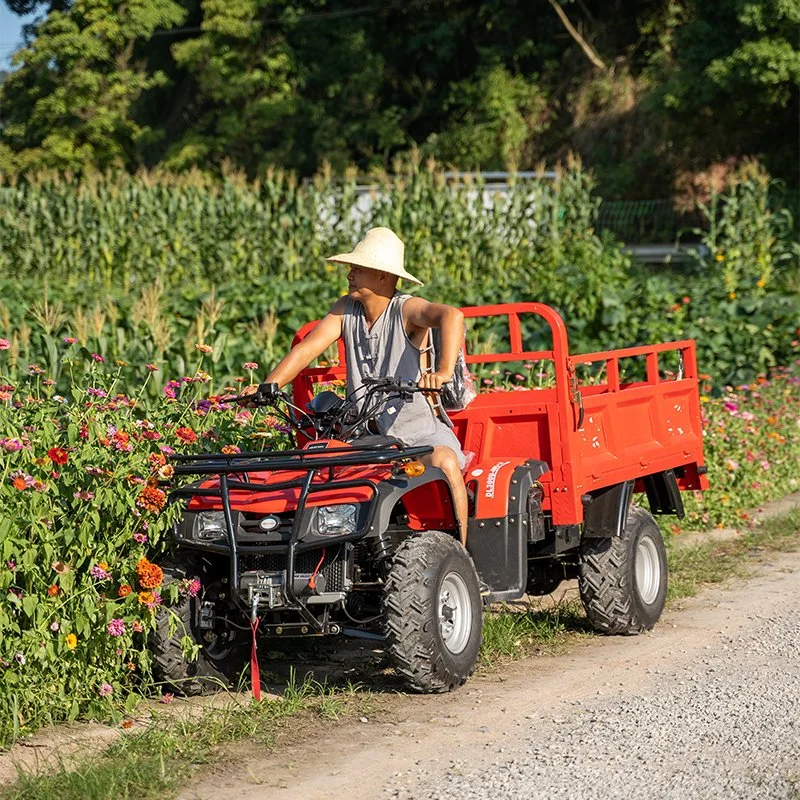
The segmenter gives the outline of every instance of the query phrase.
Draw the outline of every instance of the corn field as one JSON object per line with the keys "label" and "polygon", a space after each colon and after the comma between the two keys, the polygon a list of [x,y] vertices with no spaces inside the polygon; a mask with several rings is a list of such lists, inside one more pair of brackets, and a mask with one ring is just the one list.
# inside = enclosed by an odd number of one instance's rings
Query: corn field
{"label": "corn field", "polygon": [[[36,363],[57,381],[68,366],[62,363],[63,338],[75,338],[85,359],[91,352],[139,366],[150,362],[161,369],[151,382],[155,391],[168,376],[191,371],[198,343],[211,345],[214,373],[230,381],[242,372],[242,362],[258,361],[265,370],[289,345],[293,332],[307,320],[321,315],[344,290],[344,269],[325,263],[325,256],[350,249],[368,227],[387,224],[406,241],[406,265],[426,282],[424,297],[459,305],[532,300],[553,304],[566,319],[574,350],[589,350],[703,333],[703,319],[717,319],[716,307],[700,316],[700,291],[752,298],[765,315],[749,348],[707,370],[727,375],[751,372],[786,357],[791,349],[791,279],[798,262],[775,215],[751,202],[760,219],[742,219],[742,203],[719,199],[711,264],[682,275],[650,273],[632,265],[618,243],[593,230],[600,199],[592,194],[593,178],[573,159],[546,179],[516,181],[503,193],[492,193],[481,178],[451,179],[433,163],[399,162],[393,174],[375,174],[367,191],[359,188],[354,173],[338,178],[325,171],[306,183],[278,170],[252,182],[230,169],[219,179],[197,172],[181,174],[39,175],[0,186],[0,338],[8,341],[8,378]],[[485,347],[492,329],[470,331],[472,348]],[[757,250],[744,248],[748,224],[761,231]],[[674,307],[687,294],[696,302],[676,317]],[[727,269],[725,253],[737,253],[736,270]],[[760,184],[751,176],[741,184],[758,194]]]}

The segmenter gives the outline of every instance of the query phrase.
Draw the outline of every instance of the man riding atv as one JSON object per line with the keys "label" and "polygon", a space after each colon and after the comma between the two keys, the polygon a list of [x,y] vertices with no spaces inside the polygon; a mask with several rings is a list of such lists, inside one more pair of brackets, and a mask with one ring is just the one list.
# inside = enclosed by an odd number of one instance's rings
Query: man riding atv
{"label": "man riding atv", "polygon": [[[266,381],[282,387],[290,382],[341,337],[346,345],[347,395],[358,391],[367,379],[387,377],[413,381],[421,388],[439,390],[452,379],[464,334],[463,313],[457,308],[401,293],[395,289],[399,278],[421,285],[420,281],[404,269],[404,244],[394,232],[383,226],[368,231],[352,252],[332,256],[326,261],[348,265],[348,293],[339,299],[309,335],[294,347],[267,376]],[[462,472],[465,456],[441,403],[431,403],[421,394],[414,394],[411,402],[391,398],[371,424],[374,434],[393,437],[406,446],[433,445],[433,452],[419,460],[442,470],[450,485],[460,528],[461,544],[466,545],[468,508],[467,495]],[[440,330],[441,346],[435,362],[428,358],[428,368],[422,366],[430,349],[430,331],[433,327]],[[245,394],[256,393],[257,386],[246,389]]]}

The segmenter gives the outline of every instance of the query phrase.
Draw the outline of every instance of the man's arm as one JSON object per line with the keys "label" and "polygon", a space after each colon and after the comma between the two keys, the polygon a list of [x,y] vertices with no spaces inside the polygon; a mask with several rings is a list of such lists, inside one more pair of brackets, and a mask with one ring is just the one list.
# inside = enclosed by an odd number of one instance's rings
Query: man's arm
{"label": "man's arm", "polygon": [[429,302],[421,298],[414,297],[408,299],[403,307],[404,319],[408,325],[421,331],[430,328],[439,328],[441,332],[441,352],[439,356],[439,369],[434,372],[423,375],[419,383],[422,388],[439,388],[452,378],[464,334],[464,315],[459,309],[448,305]]}
{"label": "man's arm", "polygon": [[291,381],[315,359],[319,357],[325,350],[340,338],[342,331],[342,320],[345,304],[345,297],[339,299],[325,316],[305,338],[294,347],[288,353],[273,369],[264,382],[273,382],[282,387]]}

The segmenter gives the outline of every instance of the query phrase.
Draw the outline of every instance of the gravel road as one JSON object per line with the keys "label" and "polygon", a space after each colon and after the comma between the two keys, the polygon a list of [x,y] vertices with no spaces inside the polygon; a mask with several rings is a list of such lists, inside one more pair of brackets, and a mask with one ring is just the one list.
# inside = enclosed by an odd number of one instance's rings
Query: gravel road
{"label": "gravel road", "polygon": [[667,613],[652,633],[636,637],[602,637],[572,647],[567,654],[526,659],[447,696],[397,698],[396,723],[364,721],[326,729],[311,741],[249,762],[228,773],[205,777],[183,792],[181,798],[268,798],[274,800],[302,797],[366,800],[588,798],[736,798],[800,798],[800,620],[796,608],[800,592],[800,554],[768,555],[758,576],[740,584],[709,590]]}

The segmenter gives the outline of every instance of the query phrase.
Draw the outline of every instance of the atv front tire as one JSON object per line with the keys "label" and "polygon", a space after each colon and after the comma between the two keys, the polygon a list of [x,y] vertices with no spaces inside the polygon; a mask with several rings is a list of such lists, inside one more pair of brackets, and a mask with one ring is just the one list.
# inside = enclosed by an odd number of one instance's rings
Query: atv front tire
{"label": "atv front tire", "polygon": [[611,634],[635,634],[651,629],[660,618],[666,600],[668,576],[666,551],[660,531],[652,515],[643,508],[631,505],[621,537],[585,538],[581,545],[579,588],[581,599],[592,626],[599,631]]}
{"label": "atv front tire", "polygon": [[482,629],[482,605],[478,577],[471,558],[459,542],[446,533],[432,531],[404,541],[395,553],[384,591],[383,604],[388,650],[392,662],[408,687],[415,691],[432,693],[449,691],[463,684],[473,672],[480,649]]}
{"label": "atv front tire", "polygon": [[[231,643],[212,632],[200,630],[198,626],[200,603],[208,591],[211,578],[201,565],[191,560],[164,566],[164,586],[187,579],[199,578],[202,586],[201,594],[193,598],[186,594],[181,596],[179,602],[169,608],[161,607],[157,608],[156,627],[150,636],[149,644],[153,657],[153,672],[156,679],[164,682],[169,689],[181,695],[192,696],[213,692],[235,684],[246,661],[246,648],[240,643]],[[188,661],[181,647],[181,639],[186,635],[190,636],[194,643],[200,646],[197,660]]]}

